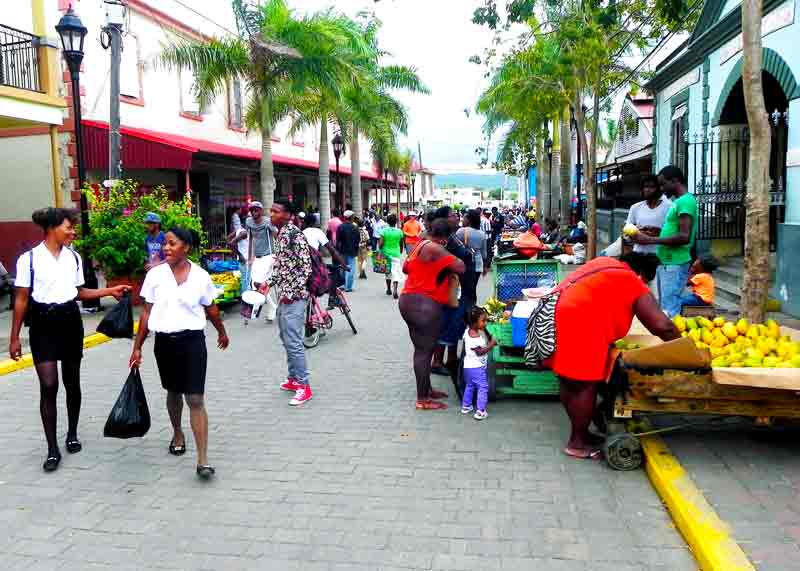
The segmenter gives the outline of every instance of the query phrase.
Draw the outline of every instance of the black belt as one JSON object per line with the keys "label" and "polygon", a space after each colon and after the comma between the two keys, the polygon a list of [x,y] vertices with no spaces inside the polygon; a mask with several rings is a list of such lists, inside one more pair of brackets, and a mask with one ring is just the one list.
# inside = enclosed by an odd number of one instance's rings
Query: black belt
{"label": "black belt", "polygon": [[184,330],[179,332],[168,333],[156,332],[156,337],[160,337],[172,340],[176,340],[193,336],[200,334],[204,334],[203,330]]}

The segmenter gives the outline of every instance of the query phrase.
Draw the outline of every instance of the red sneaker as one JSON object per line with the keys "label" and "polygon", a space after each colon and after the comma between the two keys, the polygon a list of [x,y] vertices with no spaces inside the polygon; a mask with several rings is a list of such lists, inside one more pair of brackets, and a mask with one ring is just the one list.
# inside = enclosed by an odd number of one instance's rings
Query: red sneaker
{"label": "red sneaker", "polygon": [[294,378],[288,378],[284,383],[280,385],[280,389],[284,391],[296,392],[301,387]]}
{"label": "red sneaker", "polygon": [[292,406],[297,406],[301,405],[312,399],[313,394],[310,385],[300,385],[294,397],[289,403]]}

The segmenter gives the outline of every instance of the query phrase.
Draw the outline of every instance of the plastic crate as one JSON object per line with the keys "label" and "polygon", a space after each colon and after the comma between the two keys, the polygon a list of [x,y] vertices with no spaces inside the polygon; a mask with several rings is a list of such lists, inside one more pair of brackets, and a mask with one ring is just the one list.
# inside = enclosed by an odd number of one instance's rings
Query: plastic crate
{"label": "plastic crate", "polygon": [[504,302],[524,299],[522,289],[542,287],[547,283],[556,284],[560,281],[560,262],[553,260],[521,260],[501,261],[494,262],[494,283],[495,297]]}
{"label": "plastic crate", "polygon": [[495,373],[501,378],[508,378],[511,382],[505,386],[498,386],[497,391],[502,394],[509,395],[527,395],[546,396],[559,394],[559,381],[556,375],[550,370],[540,370],[509,368],[499,367]]}
{"label": "plastic crate", "polygon": [[491,323],[487,324],[487,329],[492,336],[496,339],[499,345],[509,347],[513,346],[513,335],[511,323],[507,322],[508,323]]}

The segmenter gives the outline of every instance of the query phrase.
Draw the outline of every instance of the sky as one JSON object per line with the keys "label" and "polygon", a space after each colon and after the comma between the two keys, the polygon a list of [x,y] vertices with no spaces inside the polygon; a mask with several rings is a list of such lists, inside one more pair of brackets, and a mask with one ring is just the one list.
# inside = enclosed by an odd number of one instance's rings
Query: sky
{"label": "sky", "polygon": [[[421,147],[423,165],[441,174],[457,173],[494,174],[494,169],[479,169],[475,149],[484,144],[481,117],[474,113],[475,103],[488,82],[484,77],[485,67],[469,63],[468,58],[480,54],[491,44],[492,34],[487,28],[474,25],[471,21],[475,8],[483,4],[482,0],[334,0],[287,0],[291,7],[302,15],[332,7],[354,18],[362,11],[373,11],[383,25],[380,35],[381,48],[391,54],[385,63],[396,63],[416,68],[419,76],[431,91],[431,95],[412,95],[401,91],[394,94],[407,106],[409,117],[408,135],[401,140],[401,146],[409,148],[417,155],[418,143]],[[236,28],[229,0],[158,0],[168,11],[208,34],[233,33]],[[489,158],[494,158],[496,152],[492,148]],[[470,110],[469,118],[465,113],[465,108]]]}

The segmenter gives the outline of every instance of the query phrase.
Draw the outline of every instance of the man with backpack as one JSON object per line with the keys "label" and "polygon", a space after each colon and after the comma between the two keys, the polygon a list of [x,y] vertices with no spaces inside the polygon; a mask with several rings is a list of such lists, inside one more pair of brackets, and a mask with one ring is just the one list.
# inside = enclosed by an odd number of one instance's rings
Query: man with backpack
{"label": "man with backpack", "polygon": [[272,223],[278,230],[275,247],[275,260],[273,272],[267,283],[269,287],[275,287],[278,292],[278,306],[277,315],[280,337],[287,355],[288,375],[286,382],[280,385],[281,390],[295,392],[289,404],[293,406],[301,405],[313,398],[303,341],[306,311],[309,293],[309,283],[313,275],[312,258],[309,245],[301,230],[291,221],[295,213],[291,202],[285,199],[276,199],[270,211]]}

